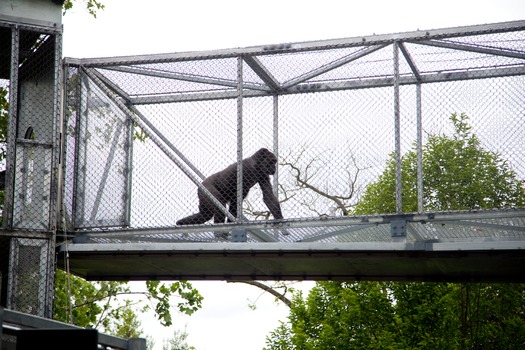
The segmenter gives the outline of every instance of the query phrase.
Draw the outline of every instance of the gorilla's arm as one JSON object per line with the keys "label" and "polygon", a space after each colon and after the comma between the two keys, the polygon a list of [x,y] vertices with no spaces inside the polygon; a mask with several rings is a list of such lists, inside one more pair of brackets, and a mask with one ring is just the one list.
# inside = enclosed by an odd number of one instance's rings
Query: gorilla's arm
{"label": "gorilla's arm", "polygon": [[283,219],[283,217],[279,201],[274,194],[273,191],[269,176],[264,176],[259,182],[259,184],[263,194],[263,201],[270,211],[275,219],[279,220]]}

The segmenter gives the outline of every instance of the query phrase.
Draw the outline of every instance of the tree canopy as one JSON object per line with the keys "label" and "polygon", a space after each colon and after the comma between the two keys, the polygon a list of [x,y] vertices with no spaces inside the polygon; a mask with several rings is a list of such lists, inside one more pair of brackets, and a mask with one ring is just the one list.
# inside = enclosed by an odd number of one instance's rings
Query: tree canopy
{"label": "tree canopy", "polygon": [[[169,326],[173,324],[172,312],[174,309],[189,316],[201,308],[203,298],[200,294],[190,283],[182,281],[166,284],[159,281],[147,281],[145,291],[132,291],[127,282],[110,281],[106,282],[88,282],[57,269],[54,319],[66,322],[70,322],[81,327],[96,328],[102,331],[127,338],[140,336],[141,332],[137,312],[143,312],[153,308],[160,324],[164,326]],[[170,301],[173,298],[179,299],[177,305],[172,305]],[[134,295],[140,298],[130,298]]]}
{"label": "tree canopy", "polygon": [[[507,161],[498,154],[484,149],[468,122],[469,117],[464,114],[454,114],[449,118],[454,128],[454,135],[429,135],[427,143],[423,147],[423,195],[425,211],[467,210],[525,206],[525,193],[522,183]],[[395,156],[392,154],[378,180],[367,187],[355,209],[355,214],[395,213],[395,189],[396,167]],[[417,212],[417,154],[415,148],[402,157],[402,194],[403,212]]]}
{"label": "tree canopy", "polygon": [[[267,336],[266,349],[493,349],[522,349],[525,343],[525,284],[484,284],[365,282],[341,282],[327,281],[317,283],[306,297],[295,293],[288,320]],[[454,131],[452,135],[430,135],[423,149],[423,196],[426,210],[452,210],[513,207],[525,205],[525,192],[521,182],[508,163],[498,154],[484,149],[468,123],[468,117],[464,114],[450,116]],[[395,213],[395,187],[396,165],[393,155],[387,162],[385,169],[376,182],[369,185],[355,208],[355,214]],[[402,157],[403,212],[417,212],[417,154],[414,148]]]}

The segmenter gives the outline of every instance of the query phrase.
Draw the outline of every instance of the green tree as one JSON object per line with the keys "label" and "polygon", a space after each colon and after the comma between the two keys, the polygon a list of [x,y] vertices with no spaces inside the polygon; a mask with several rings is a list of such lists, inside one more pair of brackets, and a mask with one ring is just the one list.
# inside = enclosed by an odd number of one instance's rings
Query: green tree
{"label": "green tree", "polygon": [[133,310],[129,308],[125,308],[120,313],[120,317],[114,321],[112,328],[108,329],[108,333],[112,334],[125,339],[142,337],[143,333],[142,326],[137,314]]}
{"label": "green tree", "polygon": [[[203,298],[199,293],[190,283],[183,281],[167,284],[157,281],[146,281],[146,292],[133,292],[127,283],[114,281],[92,283],[58,270],[56,276],[56,290],[54,319],[75,324],[82,327],[95,328],[112,334],[119,335],[137,336],[136,332],[140,327],[135,310],[143,312],[153,308],[162,326],[169,326],[173,324],[172,310],[175,308],[178,312],[191,315],[201,307]],[[171,304],[170,299],[177,297],[179,301],[176,306]],[[138,294],[141,298],[133,300],[128,297]]]}
{"label": "green tree", "polygon": [[164,340],[162,348],[162,350],[195,350],[195,347],[188,345],[187,341],[188,335],[189,334],[185,331],[187,330],[181,331],[175,330],[172,338],[170,339]]}
{"label": "green tree", "polygon": [[[381,284],[368,282],[356,283],[342,282],[338,283],[326,282],[319,282],[310,292],[306,300],[295,299],[290,319],[292,324],[293,342],[298,349],[375,349],[380,347],[383,340],[389,338],[394,329],[394,316],[388,292]],[[364,328],[368,332],[363,332]]]}
{"label": "green tree", "polygon": [[[466,210],[471,209],[521,207],[525,205],[525,193],[522,183],[506,161],[499,154],[483,149],[479,140],[468,123],[468,117],[464,114],[454,114],[449,118],[454,128],[454,135],[430,135],[427,142],[423,147],[423,195],[426,211]],[[387,162],[385,171],[380,176],[377,182],[373,183],[366,188],[361,199],[355,208],[355,214],[394,213],[396,209],[395,200],[395,190],[396,166],[394,154]],[[404,212],[417,212],[417,154],[415,149],[402,156],[402,203]]]}
{"label": "green tree", "polygon": [[[94,17],[96,18],[97,12],[104,9],[105,5],[100,1],[96,0],[82,0],[82,1],[85,5],[86,10]],[[64,14],[68,12],[67,11],[72,9],[75,3],[79,2],[81,0],[65,0],[63,5],[64,13]]]}
{"label": "green tree", "polygon": [[460,337],[459,298],[459,285],[450,283],[392,283],[382,283],[390,292],[395,303],[396,331],[392,337],[399,349],[457,349]]}
{"label": "green tree", "polygon": [[266,346],[268,346],[263,349],[270,350],[293,350],[297,349],[296,345],[292,341],[293,332],[291,328],[291,322],[282,322],[281,320],[279,326],[266,337]]}
{"label": "green tree", "polygon": [[[525,344],[525,284],[478,284],[370,282],[318,282],[306,298],[296,295],[291,307],[288,323],[283,323],[267,337],[267,349],[475,349],[521,349]],[[525,205],[525,192],[517,176],[506,161],[497,154],[483,149],[477,136],[473,134],[466,115],[453,114],[450,119],[454,129],[453,135],[430,135],[423,148],[424,196],[426,210],[451,210],[516,207]],[[366,188],[360,201],[355,208],[355,214],[395,213],[395,183],[396,171],[395,160],[392,155],[378,181]],[[417,212],[417,153],[413,150],[402,156],[403,212]]]}

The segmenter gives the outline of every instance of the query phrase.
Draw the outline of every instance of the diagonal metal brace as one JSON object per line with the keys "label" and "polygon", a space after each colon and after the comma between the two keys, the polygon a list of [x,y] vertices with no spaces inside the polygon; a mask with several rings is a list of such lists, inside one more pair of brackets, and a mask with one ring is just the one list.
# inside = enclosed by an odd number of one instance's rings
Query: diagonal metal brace
{"label": "diagonal metal brace", "polygon": [[157,136],[160,132],[146,119],[141,118],[142,116],[133,112],[133,111],[121,101],[115,97],[107,86],[89,69],[83,69],[86,74],[109,98],[141,128],[146,134],[175,164],[178,167],[189,177],[191,181],[195,183],[214,204],[216,206],[234,223],[237,219],[227,210],[225,206],[220,203],[202,183],[200,178],[188,170],[180,160],[173,156],[173,154],[169,151],[165,145]]}

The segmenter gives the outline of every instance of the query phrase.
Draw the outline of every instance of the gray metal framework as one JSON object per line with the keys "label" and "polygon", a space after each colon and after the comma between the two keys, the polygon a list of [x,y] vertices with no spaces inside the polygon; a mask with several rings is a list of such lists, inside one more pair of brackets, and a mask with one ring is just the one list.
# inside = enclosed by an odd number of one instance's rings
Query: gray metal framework
{"label": "gray metal framework", "polygon": [[[71,272],[92,280],[326,280],[372,280],[492,282],[524,282],[525,249],[525,210],[453,213],[429,213],[413,215],[396,215],[331,219],[327,221],[289,222],[280,227],[273,227],[266,223],[214,226],[214,234],[232,233],[232,240],[240,239],[235,243],[200,242],[197,237],[206,233],[202,228],[189,233],[175,233],[171,230],[152,232],[129,232],[81,235],[71,244],[64,245],[61,249],[62,254],[69,254],[68,268]],[[266,239],[265,243],[244,242],[248,233]],[[305,237],[297,242],[289,238],[298,236]],[[65,259],[58,263],[64,268]]]}
{"label": "gray metal framework", "polygon": [[[67,137],[64,167],[64,205],[69,232],[75,235],[74,241],[60,246],[62,257],[58,264],[65,268],[67,255],[70,271],[90,279],[365,279],[524,281],[525,208],[498,208],[453,212],[427,212],[423,197],[423,145],[432,115],[429,110],[442,107],[423,91],[428,86],[449,89],[449,83],[481,81],[469,89],[481,89],[485,81],[495,81],[513,94],[523,96],[525,71],[525,21],[342,39],[211,51],[122,57],[82,59],[66,58],[66,130],[74,129],[73,137]],[[252,148],[253,128],[269,134],[263,141],[280,157],[287,151],[283,135],[291,133],[282,126],[290,116],[285,111],[300,108],[292,97],[300,95],[302,103],[309,103],[308,98],[340,98],[339,93],[390,91],[391,95],[392,144],[396,163],[396,213],[370,216],[306,215],[289,204],[285,221],[277,222],[244,216],[240,199],[237,219],[200,184],[210,170],[205,163],[195,161],[196,155],[187,142],[203,143],[199,127],[193,128],[191,118],[181,127],[189,141],[179,141],[180,135],[169,130],[185,108],[206,106],[204,120],[213,121],[213,114],[226,103],[231,119],[222,122],[233,127],[238,171],[238,197],[242,195],[242,160]],[[151,145],[147,153],[173,165],[189,187],[200,188],[234,223],[177,227],[173,219],[147,220],[168,209],[147,210],[157,202],[146,202],[140,210],[136,208],[141,188],[148,185],[148,178],[140,177],[142,159],[136,157],[145,142]],[[414,140],[417,157],[417,213],[403,213],[402,157]],[[155,180],[154,184],[166,193],[156,199],[167,204],[182,201],[175,211],[185,211],[184,195],[169,197],[172,186]],[[93,127],[101,128],[100,120],[115,120],[105,147],[97,140]],[[525,174],[522,154],[508,153],[518,177]],[[275,193],[279,196],[278,186],[288,175],[280,168],[274,177]],[[267,132],[249,123],[253,113],[257,120],[267,119]],[[144,143],[137,142],[133,135],[139,129],[146,137]],[[407,136],[407,113],[416,127]],[[213,157],[219,150],[203,148],[202,153]],[[268,116],[254,110],[268,104]],[[101,165],[101,170],[88,172],[94,161]],[[308,125],[308,119],[297,119],[296,126]],[[86,140],[90,141],[101,144],[95,152]],[[324,126],[320,125],[306,131],[314,134]],[[507,117],[523,121],[523,113]],[[312,102],[314,113],[323,112]],[[518,130],[516,142],[525,135]],[[108,197],[109,187],[117,191]],[[377,179],[375,174],[364,186]],[[516,112],[525,108],[518,103]],[[484,114],[495,113],[489,108]]]}
{"label": "gray metal framework", "polygon": [[1,47],[0,84],[8,90],[9,104],[9,117],[5,169],[1,174],[5,179],[2,190],[5,194],[2,229],[0,233],[0,255],[4,257],[1,266],[1,303],[8,308],[44,317],[51,317],[54,291],[55,249],[55,233],[57,214],[58,176],[60,151],[61,85],[57,83],[61,80],[61,40],[62,28],[59,24],[36,20],[9,17],[2,14],[0,18],[0,43]]}
{"label": "gray metal framework", "polygon": [[[201,190],[206,191],[200,183],[205,175],[153,124],[152,120],[136,107],[145,105],[231,99],[236,99],[238,112],[237,153],[238,161],[243,157],[243,135],[242,131],[243,101],[248,98],[274,96],[274,118],[278,120],[278,96],[328,91],[389,87],[394,88],[395,151],[398,162],[398,173],[400,173],[401,141],[401,131],[399,93],[400,86],[413,85],[417,87],[418,144],[421,144],[421,84],[514,76],[522,76],[525,72],[523,51],[519,44],[511,47],[504,39],[497,43],[490,36],[505,33],[523,32],[524,21],[399,34],[302,43],[205,52],[91,59],[65,59],[66,67],[78,67],[79,73],[101,90],[115,106],[144,131],[151,139]],[[414,52],[424,47],[441,48],[504,59],[500,64],[484,63],[479,66],[460,62],[456,66],[446,59],[432,67],[427,64],[418,64],[414,58]],[[371,76],[355,73],[351,64],[389,46],[393,46],[393,73],[384,72]],[[321,63],[312,63],[317,67],[308,69],[292,78],[287,79],[277,76],[284,73],[278,63],[296,55],[308,55],[306,59],[321,57],[326,59]],[[142,85],[142,90],[132,87],[130,82],[118,81],[119,76],[141,79],[155,78],[190,83],[161,93],[151,93],[147,85]],[[199,73],[200,65],[229,59],[238,60],[237,69],[225,72]],[[187,61],[198,65],[188,72],[182,72],[183,68],[177,67],[171,71],[168,63],[186,63]],[[479,43],[463,44],[461,37],[489,36]],[[401,180],[396,190],[398,213],[401,213]],[[275,151],[279,152],[278,129],[273,130]],[[255,76],[243,77],[243,61]],[[349,72],[339,72],[337,78],[328,75],[342,67],[349,67]],[[421,191],[419,197],[419,213],[424,211]],[[372,66],[375,62],[371,60],[363,63]],[[404,64],[400,65],[400,54],[404,59]],[[420,170],[419,175],[420,184],[423,175]]]}
{"label": "gray metal framework", "polygon": [[[432,252],[446,246],[457,259],[457,251],[497,251],[498,267],[506,257],[519,255],[513,266],[524,264],[519,252],[525,237],[524,208],[505,207],[461,212],[428,212],[423,197],[423,144],[434,127],[445,128],[437,111],[476,105],[475,99],[487,96],[485,85],[502,96],[512,109],[493,103],[484,110],[476,110],[475,122],[485,147],[505,155],[518,177],[525,177],[525,155],[519,145],[524,136],[519,126],[525,106],[513,96],[523,96],[525,73],[525,21],[512,22],[385,35],[196,52],[106,58],[64,59],[64,150],[61,184],[62,232],[75,241],[59,246],[63,257],[69,256],[71,271],[89,278],[201,278],[296,278],[297,271],[287,272],[280,262],[267,272],[261,267],[241,271],[227,253],[223,269],[207,274],[211,260],[205,260],[183,271],[177,268],[158,274],[159,265],[141,260],[141,266],[105,264],[95,256],[121,256],[125,261],[136,254],[150,256],[177,254],[173,244],[199,256],[224,250],[253,251],[252,257],[263,260],[266,253],[289,258],[297,250],[316,261],[329,250],[375,254],[387,250],[407,256],[418,255],[416,262],[431,258]],[[281,166],[274,178],[275,193],[283,199],[286,221],[276,222],[248,214],[239,199],[238,217],[233,217],[200,182],[227,160],[238,162],[238,198],[242,193],[242,160],[263,143],[283,160],[297,145],[305,148],[304,155],[313,161],[325,150],[337,152],[326,171],[339,190],[345,186],[338,174],[353,157],[344,155],[348,149],[375,161],[375,170],[364,167],[362,188],[375,181],[390,152],[394,151],[396,164],[395,214],[356,217],[323,211],[310,213],[282,192],[292,175]],[[195,192],[198,187],[235,223],[229,224],[176,227],[175,220],[196,209]],[[403,212],[402,158],[413,142],[417,153],[417,214]],[[366,277],[366,258],[356,270],[343,274],[331,259],[318,274],[303,272],[307,279]],[[486,269],[486,274],[468,275],[474,265],[464,264],[465,270],[449,274],[450,278],[494,279],[498,271]],[[356,144],[330,144],[330,137],[360,138],[359,129],[370,135],[356,151]],[[443,270],[414,271],[414,279],[447,278],[448,266]],[[317,117],[334,104],[344,117],[333,121],[339,129],[328,124],[331,116]],[[370,278],[411,278],[406,268],[380,277],[368,271]],[[495,130],[484,132],[483,123],[490,124],[494,113],[511,126],[500,123]],[[257,214],[262,199],[256,198],[250,202]],[[511,280],[523,278],[508,272],[503,279]],[[290,135],[310,141],[290,143]],[[319,145],[314,142],[317,132],[324,132]],[[466,90],[473,91],[471,95],[455,98]],[[378,124],[370,127],[367,115]],[[144,164],[154,164],[153,174]],[[142,133],[143,141],[137,141],[137,133]],[[397,265],[388,261],[383,268]],[[117,266],[127,266],[127,271],[121,271]]]}

